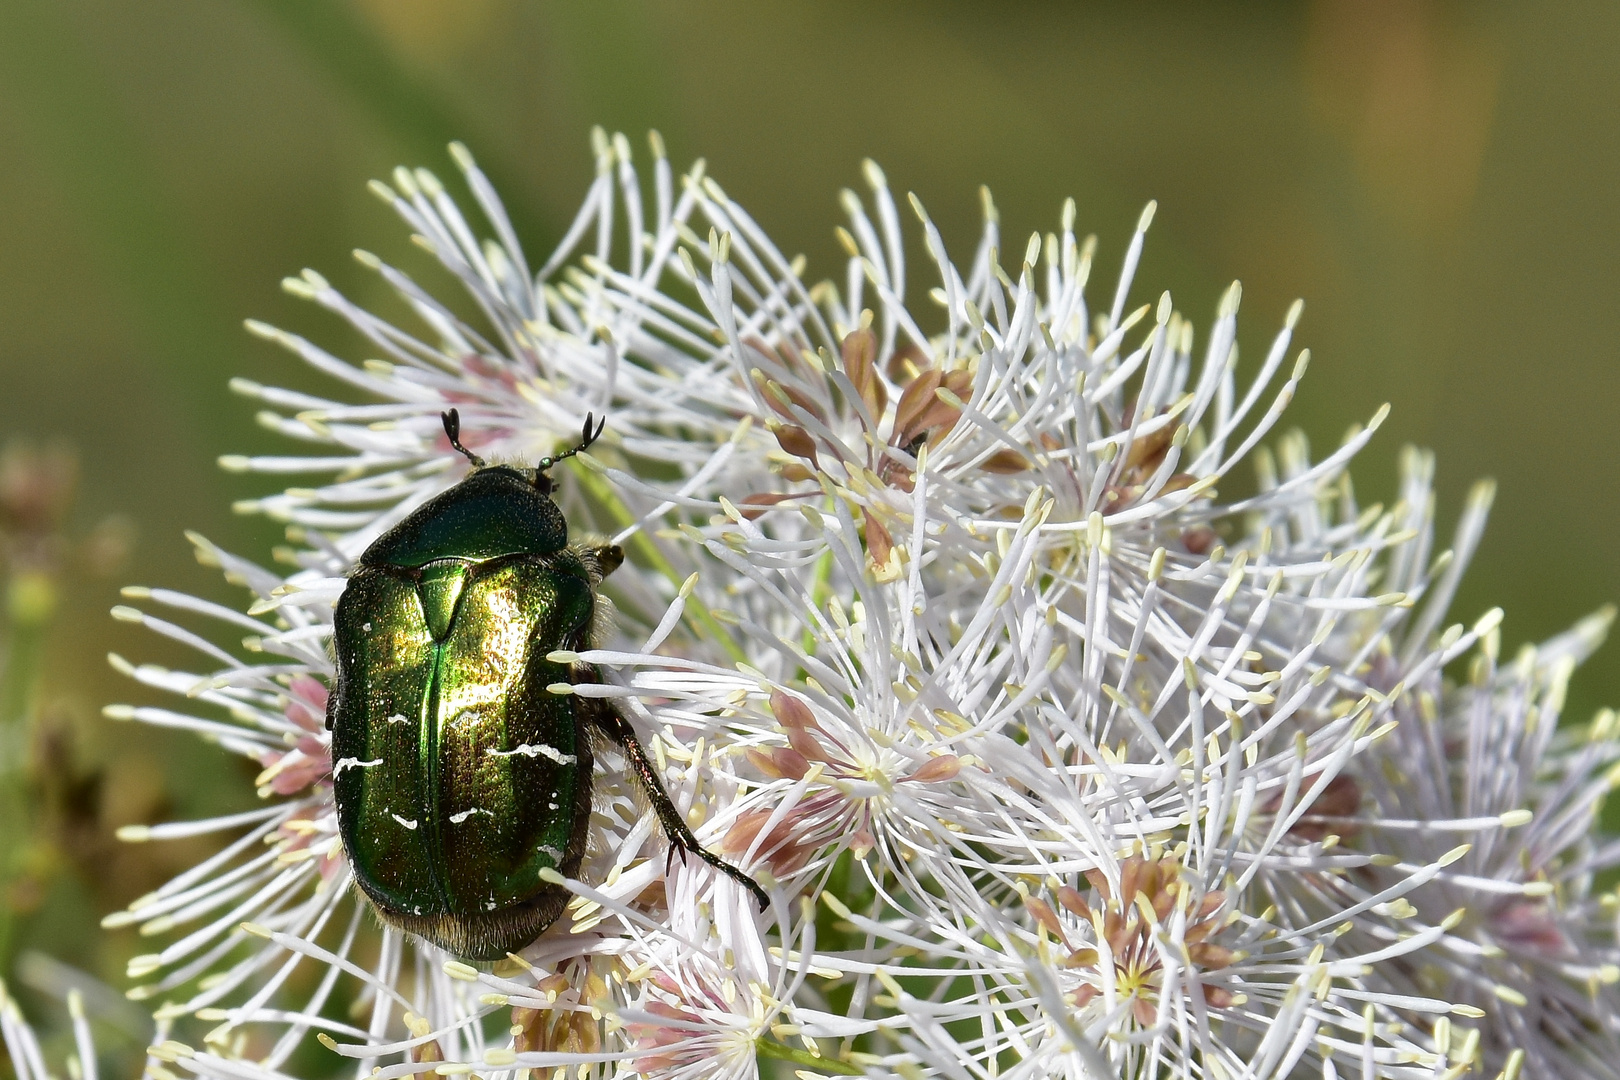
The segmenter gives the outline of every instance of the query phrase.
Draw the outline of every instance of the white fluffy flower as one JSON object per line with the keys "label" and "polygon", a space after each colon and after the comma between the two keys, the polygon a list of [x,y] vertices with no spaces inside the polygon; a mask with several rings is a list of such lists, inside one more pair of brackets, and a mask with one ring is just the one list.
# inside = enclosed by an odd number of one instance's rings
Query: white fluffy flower
{"label": "white fluffy flower", "polygon": [[[1379,966],[1370,981],[1391,992],[1432,994],[1485,1011],[1480,1056],[1486,1071],[1544,1079],[1620,1076],[1620,954],[1615,918],[1620,905],[1612,888],[1600,886],[1620,863],[1620,846],[1598,835],[1598,813],[1620,774],[1615,715],[1606,709],[1587,725],[1559,728],[1566,686],[1574,668],[1602,643],[1614,613],[1608,608],[1538,647],[1527,647],[1509,664],[1499,662],[1498,612],[1486,618],[1486,632],[1456,681],[1411,669],[1418,636],[1437,627],[1483,528],[1493,489],[1479,485],[1459,526],[1452,559],[1420,622],[1369,661],[1374,682],[1407,681],[1407,692],[1395,709],[1401,726],[1354,771],[1365,804],[1341,806],[1335,827],[1355,834],[1352,843],[1393,863],[1356,883],[1366,889],[1467,840],[1467,851],[1397,905],[1374,909],[1357,921],[1357,938],[1369,942],[1401,940],[1417,928],[1443,926],[1447,932],[1401,963]],[[1429,530],[1427,485],[1434,463],[1424,454],[1406,457],[1404,498],[1425,538]]]}
{"label": "white fluffy flower", "polygon": [[[285,575],[198,543],[199,554],[255,595],[246,615],[161,589],[131,589],[130,597],[246,637],[239,649],[131,607],[117,611],[198,649],[201,670],[181,673],[115,661],[143,684],[189,697],[185,709],[114,706],[108,715],[191,729],[259,762],[263,809],[229,818],[131,829],[129,839],[239,832],[221,852],[111,919],[170,940],[131,966],[164,1018],[214,1021],[205,1051],[169,1042],[166,1055],[194,1073],[248,1078],[279,1069],[309,1033],[379,1077],[577,1067],[582,1073],[752,1076],[762,1056],[821,1072],[936,1070],[954,1076],[1433,1076],[1476,1060],[1480,1037],[1450,1027],[1480,1002],[1381,977],[1458,931],[1445,914],[1413,934],[1379,932],[1460,857],[1453,843],[1391,859],[1345,840],[1369,775],[1418,688],[1492,629],[1409,625],[1411,607],[1455,578],[1432,579],[1421,513],[1358,507],[1344,468],[1384,414],[1316,463],[1297,434],[1264,448],[1307,363],[1288,355],[1298,304],[1250,379],[1237,379],[1235,284],[1202,350],[1169,296],[1128,308],[1150,206],[1106,308],[1086,302],[1093,242],[1073,235],[1074,207],[1010,261],[988,196],[983,235],[962,269],[913,197],[930,261],[929,305],[910,307],[900,211],[876,165],[866,169],[870,200],[845,193],[847,275],[813,287],[698,165],[676,185],[656,137],[650,205],[624,139],[598,139],[598,178],[560,249],[532,274],[491,189],[461,149],[454,153],[495,238],[482,241],[433,177],[403,170],[378,191],[467,290],[482,319],[471,327],[396,270],[362,254],[421,318],[419,333],[382,322],[309,271],[288,287],[345,317],[383,356],[355,366],[287,333],[252,324],[368,400],[360,405],[240,382],[274,429],[322,448],[315,456],[225,459],[237,471],[331,476],[248,504],[290,524]],[[452,406],[477,453],[523,465],[555,451],[589,412],[608,416],[607,436],[558,481],[573,530],[611,534],[629,560],[604,586],[619,612],[613,638],[577,656],[606,680],[556,691],[608,698],[645,734],[671,795],[700,838],[768,886],[774,905],[762,916],[736,882],[668,854],[611,752],[603,755],[587,857],[565,916],[521,954],[481,971],[395,930],[374,931],[338,839],[325,711],[332,607],[358,554],[407,513],[464,474],[438,420]],[[1234,467],[1255,461],[1256,494],[1222,501]]]}

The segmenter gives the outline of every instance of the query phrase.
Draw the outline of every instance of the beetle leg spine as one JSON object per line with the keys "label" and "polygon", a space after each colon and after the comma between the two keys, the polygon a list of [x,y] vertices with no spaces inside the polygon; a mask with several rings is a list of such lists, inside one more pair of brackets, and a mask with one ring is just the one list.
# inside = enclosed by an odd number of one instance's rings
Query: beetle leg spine
{"label": "beetle leg spine", "polygon": [[671,800],[645,750],[629,724],[606,699],[594,699],[599,704],[589,719],[624,750],[631,766],[663,827],[670,844],[669,860],[673,858],[676,849],[693,854],[748,889],[765,912],[770,906],[770,897],[753,878],[702,846]]}

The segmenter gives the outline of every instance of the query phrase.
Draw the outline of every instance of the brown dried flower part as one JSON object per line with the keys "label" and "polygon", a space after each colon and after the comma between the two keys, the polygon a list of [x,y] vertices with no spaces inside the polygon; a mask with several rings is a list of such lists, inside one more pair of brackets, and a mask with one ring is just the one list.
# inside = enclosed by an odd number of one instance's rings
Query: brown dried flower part
{"label": "brown dried flower part", "polygon": [[1190,554],[1204,555],[1211,551],[1218,538],[1214,530],[1207,526],[1201,525],[1185,530],[1182,535],[1182,544]]}
{"label": "brown dried flower part", "polygon": [[[915,458],[925,443],[935,442],[957,424],[962,410],[947,399],[963,400],[972,393],[972,373],[964,368],[946,372],[932,365],[920,347],[911,342],[901,345],[880,365],[879,342],[868,321],[843,338],[838,356],[827,359],[846,376],[859,405],[851,401],[855,421],[869,434],[865,461],[845,461],[846,472],[874,474],[880,483],[909,491],[914,484],[907,458]],[[799,460],[783,467],[782,474],[790,481],[812,480],[819,474],[821,455],[846,453],[845,448],[820,442],[806,427],[795,407],[824,425],[830,422],[821,401],[830,398],[826,375],[806,361],[802,353],[786,343],[770,344],[753,337],[746,342],[765,363],[750,373],[757,392],[778,418],[770,426],[784,454]],[[982,467],[993,472],[1016,472],[1028,468],[1027,459],[1008,447],[994,454]],[[881,445],[875,438],[887,419],[891,421],[889,437]],[[884,374],[901,391],[891,404],[891,393]]]}
{"label": "brown dried flower part", "polygon": [[892,581],[898,577],[900,572],[900,561],[891,536],[886,527],[868,510],[863,509],[864,535],[867,547],[869,568],[878,582]]}
{"label": "brown dried flower part", "polygon": [[[790,482],[816,481],[829,454],[843,465],[844,476],[834,483],[848,484],[865,494],[873,487],[912,491],[915,462],[922,449],[954,428],[961,416],[960,402],[971,394],[973,378],[968,368],[945,371],[931,364],[922,349],[912,342],[900,346],[880,365],[879,340],[867,319],[842,339],[838,356],[825,358],[848,379],[843,398],[853,389],[852,418],[866,432],[864,460],[847,460],[851,450],[836,440],[818,440],[805,416],[833,428],[818,398],[831,400],[828,376],[806,361],[803,353],[784,343],[773,345],[753,337],[746,342],[763,362],[750,373],[757,392],[777,417],[768,424],[781,450],[790,460],[781,467],[781,475]],[[881,499],[861,505],[869,568],[878,582],[891,581],[901,573],[899,556]],[[1029,458],[1010,446],[989,454],[978,466],[987,473],[1009,474],[1028,470]],[[743,497],[743,516],[754,521],[769,507],[798,495],[758,493]],[[893,403],[886,377],[901,389]],[[890,433],[879,443],[877,434],[887,424]]]}
{"label": "brown dried flower part", "polygon": [[822,381],[824,376],[809,369],[796,350],[789,346],[774,347],[757,338],[750,338],[747,343],[757,354],[770,361],[781,377],[772,377],[772,373],[756,367],[749,372],[752,382],[766,404],[785,421],[796,425],[799,421],[792,411],[795,406],[822,423],[827,422],[827,414],[815,395],[804,391],[794,384],[799,380]]}
{"label": "brown dried flower part", "polygon": [[[1299,843],[1317,843],[1332,835],[1346,838],[1354,836],[1359,830],[1357,823],[1345,819],[1353,818],[1360,810],[1363,796],[1360,783],[1352,776],[1341,772],[1333,778],[1287,831],[1286,836]],[[1281,791],[1261,805],[1259,812],[1263,819],[1275,816],[1282,807],[1282,795]],[[1317,774],[1304,777],[1301,790],[1307,793],[1316,782]]]}
{"label": "brown dried flower part", "polygon": [[41,449],[26,440],[10,441],[0,455],[0,531],[12,537],[34,536],[43,537],[59,532],[71,506],[78,478],[77,456],[66,446],[54,445]]}
{"label": "brown dried flower part", "polygon": [[1483,920],[1493,942],[1517,954],[1539,960],[1568,960],[1575,957],[1576,951],[1555,909],[1544,900],[1515,897],[1486,913]]}
{"label": "brown dried flower part", "polygon": [[[1171,921],[1176,911],[1184,912],[1185,930],[1178,943],[1185,951],[1186,962],[1201,972],[1219,971],[1243,956],[1210,940],[1231,921],[1222,914],[1226,894],[1216,890],[1197,897],[1180,874],[1180,861],[1168,855],[1156,860],[1138,854],[1122,861],[1119,893],[1114,895],[1105,876],[1098,869],[1085,872],[1095,897],[1091,903],[1070,885],[1056,890],[1058,905],[1080,921],[1073,935],[1049,903],[1032,895],[1023,901],[1032,918],[1068,951],[1063,966],[1079,973],[1083,982],[1068,995],[1075,1008],[1083,1008],[1112,985],[1117,996],[1131,1001],[1134,1020],[1144,1027],[1155,1022],[1163,987],[1162,942],[1155,940],[1160,928]],[[1206,1004],[1221,1009],[1237,1003],[1236,995],[1222,987],[1206,984],[1201,987]]]}
{"label": "brown dried flower part", "polygon": [[897,344],[885,366],[886,372],[891,382],[898,386],[906,386],[924,370],[932,365],[922,349],[915,342],[907,341]]}
{"label": "brown dried flower part", "polygon": [[[931,363],[923,350],[913,342],[897,346],[885,362],[879,356],[880,343],[867,311],[860,326],[843,336],[837,357],[824,355],[822,363],[833,366],[833,377],[806,361],[804,354],[790,345],[751,338],[746,342],[762,363],[750,372],[755,388],[775,416],[768,425],[787,461],[779,470],[789,482],[815,481],[824,474],[824,465],[830,458],[842,466],[842,477],[835,471],[830,487],[849,487],[861,513],[868,567],[877,582],[890,582],[901,575],[901,550],[896,546],[888,503],[882,498],[882,488],[908,493],[914,489],[916,463],[925,446],[935,444],[961,420],[962,402],[972,394],[973,374],[967,367],[946,371]],[[866,435],[856,451],[835,437],[819,437],[813,432],[818,424],[836,431],[818,400],[844,399],[851,414],[844,421],[857,423]],[[992,475],[1016,474],[1030,469],[1030,458],[1014,447],[1002,446],[980,459],[977,468]],[[800,494],[757,494],[743,497],[744,517],[756,521],[768,508]],[[899,388],[898,396],[891,395],[890,382]],[[880,441],[879,434],[886,426],[889,434]],[[835,378],[840,370],[848,382]]]}
{"label": "brown dried flower part", "polygon": [[980,467],[990,473],[1007,475],[1026,471],[1029,467],[1029,462],[1021,453],[1010,448],[1004,448],[995,452],[982,462]]}
{"label": "brown dried flower part", "polygon": [[574,969],[572,981],[567,975],[548,975],[536,984],[536,988],[555,997],[550,1009],[525,1009],[519,1006],[512,1007],[512,1049],[519,1054],[550,1052],[554,1054],[600,1054],[603,1043],[599,1019],[592,1005],[608,995],[608,986],[598,974],[571,964]]}
{"label": "brown dried flower part", "polygon": [[880,423],[886,411],[888,400],[887,390],[876,366],[878,345],[876,336],[870,327],[864,326],[847,334],[841,344],[841,356],[845,372],[854,386],[873,428]]}
{"label": "brown dried flower part", "polygon": [[777,425],[772,430],[784,452],[805,459],[815,466],[816,460],[816,449],[815,442],[803,428],[792,425]]}
{"label": "brown dried flower part", "polygon": [[752,521],[761,517],[769,507],[798,498],[795,493],[759,493],[747,496],[740,500],[738,509],[744,519]]}
{"label": "brown dried flower part", "polygon": [[[413,1063],[430,1063],[443,1062],[447,1059],[439,1040],[433,1039],[414,1047],[410,1051],[410,1058]],[[432,1027],[427,1019],[414,1013],[405,1013],[403,1019],[410,1034],[413,1039],[420,1039],[431,1033]]]}
{"label": "brown dried flower part", "polygon": [[[915,458],[922,445],[935,444],[954,427],[961,417],[961,409],[946,399],[966,400],[972,392],[972,373],[964,367],[948,371],[931,366],[917,369],[916,376],[903,384],[889,445]],[[886,466],[893,472],[895,463],[890,458]],[[911,489],[908,477],[905,488]],[[880,467],[879,476],[885,475]]]}
{"label": "brown dried flower part", "polygon": [[[1112,477],[1104,490],[1100,509],[1106,516],[1134,505],[1150,494],[1155,498],[1188,488],[1198,479],[1186,472],[1173,473],[1156,486],[1154,481],[1180,434],[1185,439],[1184,427],[1171,422],[1164,422],[1154,429],[1144,432],[1139,429],[1124,456],[1116,465]],[[1127,430],[1133,421],[1130,409],[1121,422]],[[1144,419],[1144,425],[1155,417]]]}

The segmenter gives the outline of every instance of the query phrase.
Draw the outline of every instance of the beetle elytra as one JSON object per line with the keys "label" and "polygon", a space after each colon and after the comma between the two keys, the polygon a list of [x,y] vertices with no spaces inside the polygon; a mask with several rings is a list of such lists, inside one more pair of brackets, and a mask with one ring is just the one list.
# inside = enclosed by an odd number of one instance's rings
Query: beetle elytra
{"label": "beetle elytra", "polygon": [[452,446],[475,467],[464,479],[419,507],[365,549],[337,604],[333,637],[338,671],[328,708],[335,796],[342,839],[361,890],[385,921],[468,959],[493,960],[527,946],[561,914],[571,894],[539,877],[544,868],[575,877],[584,857],[592,800],[593,740],[606,737],[620,747],[675,850],[692,853],[748,888],[764,908],[769,899],[755,881],[701,846],[671,801],[638,738],[610,699],[549,693],[550,684],[601,682],[592,664],[555,664],[549,654],[590,649],[599,612],[597,587],[624,559],[618,546],[570,546],[566,518],[551,497],[550,467],[590,446],[603,427],[588,416],[578,445],[527,470],[487,463],[461,445],[459,414],[453,409],[442,416]]}

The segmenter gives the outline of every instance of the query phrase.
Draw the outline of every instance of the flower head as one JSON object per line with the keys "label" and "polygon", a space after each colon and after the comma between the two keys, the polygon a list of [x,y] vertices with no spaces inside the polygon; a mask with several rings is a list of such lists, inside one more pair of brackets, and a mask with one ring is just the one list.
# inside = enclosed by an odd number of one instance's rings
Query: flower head
{"label": "flower head", "polygon": [[[1246,382],[1234,362],[1239,288],[1226,292],[1203,351],[1169,296],[1128,308],[1151,205],[1107,305],[1086,301],[1094,243],[1074,236],[1075,205],[1010,263],[992,203],[972,259],[961,269],[915,197],[933,280],[926,311],[909,306],[900,211],[878,167],[867,166],[868,198],[846,193],[844,282],[812,285],[699,165],[676,185],[657,139],[649,201],[623,138],[601,138],[597,178],[562,246],[532,275],[495,196],[463,149],[454,154],[494,237],[482,241],[434,177],[402,170],[377,190],[467,290],[482,319],[473,327],[394,268],[362,255],[422,321],[412,332],[372,316],[311,271],[288,287],[347,319],[384,357],[355,366],[283,331],[251,325],[369,400],[365,405],[240,382],[279,432],[323,448],[313,456],[226,458],[240,472],[330,476],[247,504],[289,524],[286,575],[197,542],[199,555],[254,594],[246,614],[157,588],[129,595],[244,638],[239,648],[131,606],[119,612],[198,650],[201,670],[184,673],[115,661],[142,684],[186,697],[185,708],[113,706],[108,715],[194,730],[256,763],[264,807],[228,818],[130,829],[128,839],[228,832],[222,851],[110,920],[170,939],[131,968],[164,1017],[213,1021],[206,1051],[174,1050],[177,1064],[211,1077],[278,1069],[308,1033],[378,1077],[570,1068],[676,1076],[752,1076],[762,1054],[820,1071],[941,1069],[954,1075],[1428,1075],[1474,1060],[1481,1036],[1449,1032],[1477,1006],[1417,985],[1390,991],[1380,978],[1458,929],[1449,914],[1411,936],[1382,928],[1457,859],[1451,849],[1416,849],[1395,865],[1365,846],[1378,824],[1361,811],[1405,709],[1491,626],[1435,633],[1433,606],[1455,579],[1428,565],[1427,504],[1361,509],[1345,471],[1384,413],[1318,461],[1297,434],[1265,447],[1307,364],[1289,357],[1298,304]],[[667,848],[611,747],[604,746],[582,868],[544,880],[572,895],[559,921],[519,953],[482,971],[392,927],[375,933],[336,828],[333,778],[361,762],[334,758],[324,720],[333,606],[359,553],[466,470],[438,420],[452,406],[475,454],[527,465],[554,452],[587,413],[609,416],[604,439],[558,474],[560,505],[574,530],[608,532],[629,560],[603,587],[619,616],[597,647],[548,658],[601,674],[549,691],[613,710],[644,733],[657,773],[695,835],[768,886],[773,905],[762,915],[737,882]],[[1536,911],[1501,909],[1495,929],[1545,949]],[[1223,501],[1219,489],[1250,459],[1260,475],[1255,495]]]}
{"label": "flower head", "polygon": [[[1486,1070],[1516,1070],[1525,1077],[1612,1076],[1619,1044],[1620,948],[1615,935],[1616,896],[1597,884],[1620,860],[1620,851],[1598,835],[1598,815],[1615,779],[1615,716],[1606,710],[1587,725],[1559,727],[1570,674],[1602,642],[1614,613],[1607,608],[1539,647],[1526,647],[1508,664],[1500,660],[1500,611],[1483,619],[1470,657],[1453,629],[1447,655],[1467,659],[1462,677],[1453,682],[1436,669],[1412,671],[1413,635],[1434,631],[1482,531],[1493,488],[1477,487],[1451,550],[1456,554],[1426,605],[1422,621],[1369,661],[1382,683],[1404,678],[1407,690],[1395,709],[1400,723],[1376,754],[1357,764],[1358,804],[1333,808],[1336,826],[1391,865],[1364,875],[1354,892],[1387,883],[1406,866],[1439,860],[1446,865],[1394,904],[1377,905],[1357,921],[1363,941],[1391,941],[1424,926],[1435,940],[1400,964],[1380,965],[1372,980],[1388,992],[1432,994],[1488,1012],[1479,1049]],[[1406,459],[1407,489],[1421,489],[1433,467],[1428,456],[1413,454]]]}

